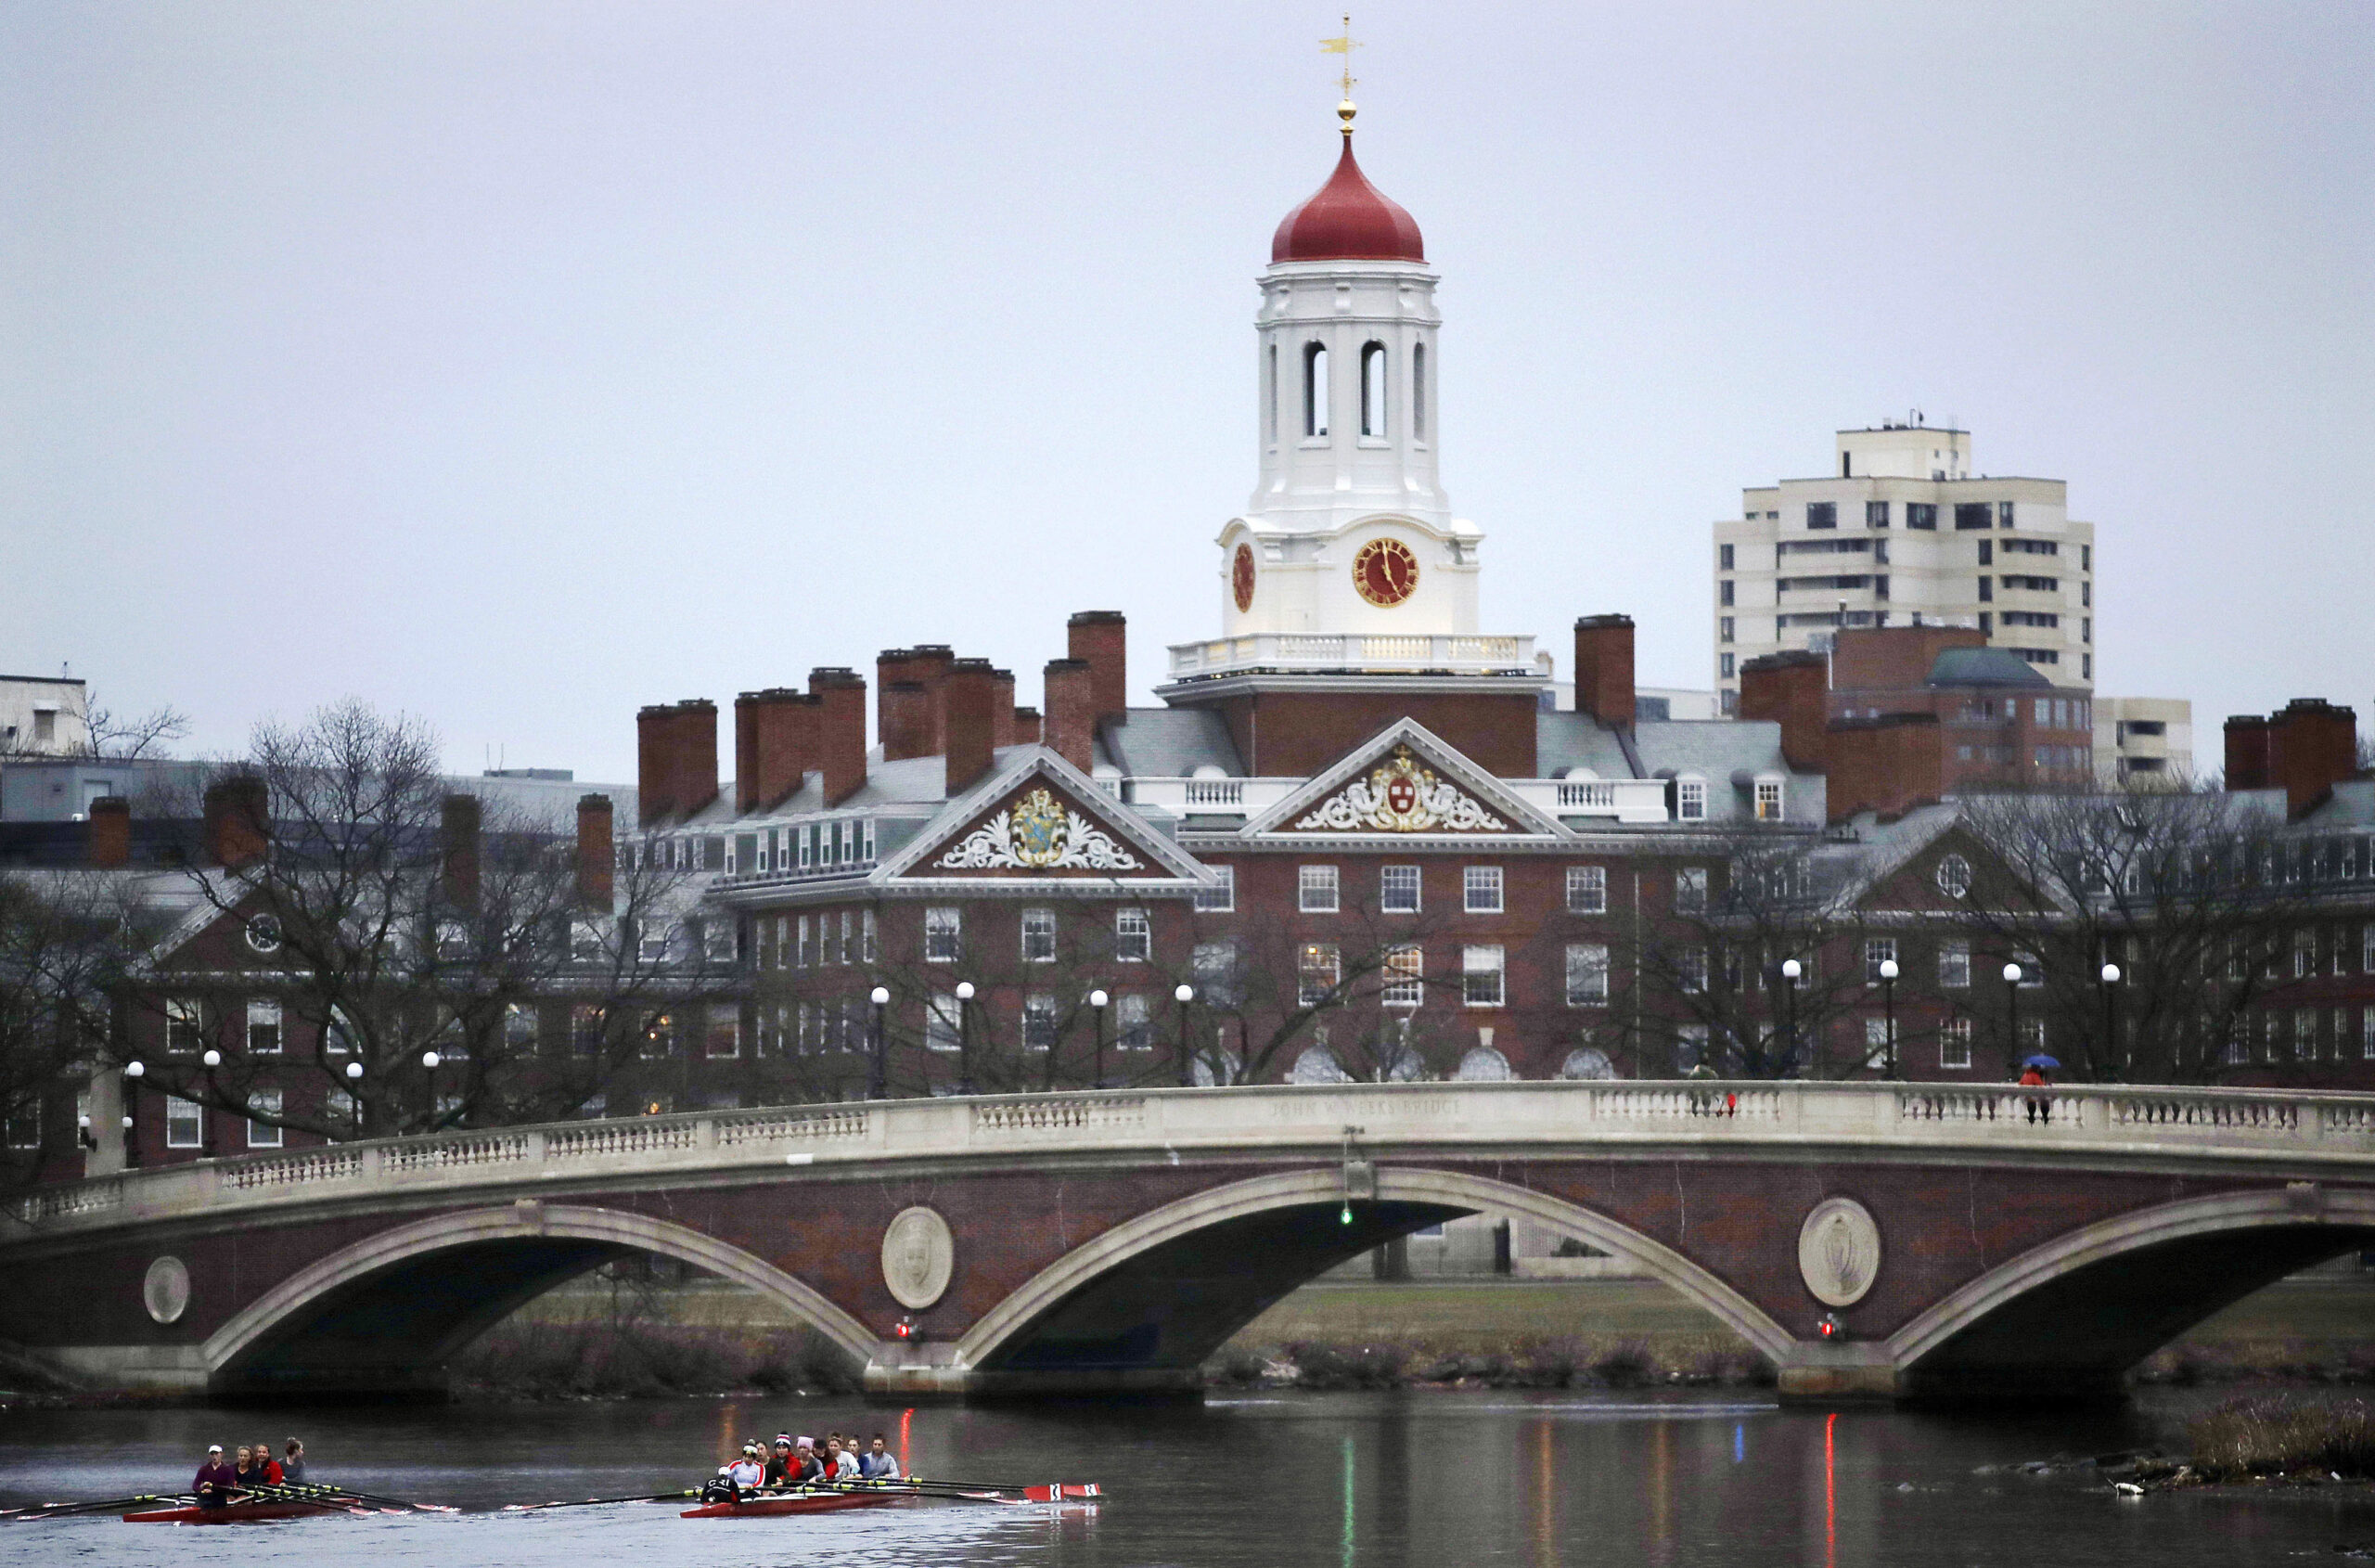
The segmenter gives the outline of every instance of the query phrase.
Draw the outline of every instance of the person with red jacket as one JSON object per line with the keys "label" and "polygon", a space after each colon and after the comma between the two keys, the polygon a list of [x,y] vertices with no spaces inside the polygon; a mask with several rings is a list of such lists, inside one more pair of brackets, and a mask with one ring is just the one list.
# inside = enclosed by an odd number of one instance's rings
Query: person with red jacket
{"label": "person with red jacket", "polygon": [[273,1456],[273,1449],[269,1443],[260,1442],[253,1446],[250,1484],[278,1485],[282,1484],[284,1473],[282,1466]]}

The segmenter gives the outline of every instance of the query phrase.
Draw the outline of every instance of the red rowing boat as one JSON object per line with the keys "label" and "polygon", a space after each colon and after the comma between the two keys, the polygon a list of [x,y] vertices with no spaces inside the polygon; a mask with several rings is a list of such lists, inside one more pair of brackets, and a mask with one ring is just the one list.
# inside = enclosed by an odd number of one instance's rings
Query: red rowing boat
{"label": "red rowing boat", "polygon": [[354,1511],[355,1504],[345,1502],[302,1500],[261,1500],[233,1503],[212,1508],[188,1506],[126,1513],[121,1518],[127,1523],[179,1524],[221,1524],[264,1522]]}
{"label": "red rowing boat", "polygon": [[683,1510],[679,1516],[686,1519],[764,1517],[815,1513],[880,1506],[895,1501],[900,1494],[825,1492],[749,1497],[739,1503],[722,1502]]}

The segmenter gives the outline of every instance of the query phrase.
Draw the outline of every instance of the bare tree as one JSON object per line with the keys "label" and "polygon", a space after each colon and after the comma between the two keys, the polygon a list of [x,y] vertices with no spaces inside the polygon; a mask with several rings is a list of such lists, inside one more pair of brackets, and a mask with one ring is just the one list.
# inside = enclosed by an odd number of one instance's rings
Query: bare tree
{"label": "bare tree", "polygon": [[108,760],[139,760],[163,754],[167,744],[185,739],[190,726],[186,713],[168,703],[139,714],[122,713],[99,705],[96,691],[85,696],[86,731],[84,755]]}
{"label": "bare tree", "polygon": [[0,1177],[12,1186],[38,1179],[45,1158],[59,1147],[53,1136],[60,1096],[87,1080],[91,1065],[104,1056],[111,1033],[114,1000],[133,944],[134,931],[118,880],[68,871],[0,876],[0,1116],[8,1136],[0,1139]]}

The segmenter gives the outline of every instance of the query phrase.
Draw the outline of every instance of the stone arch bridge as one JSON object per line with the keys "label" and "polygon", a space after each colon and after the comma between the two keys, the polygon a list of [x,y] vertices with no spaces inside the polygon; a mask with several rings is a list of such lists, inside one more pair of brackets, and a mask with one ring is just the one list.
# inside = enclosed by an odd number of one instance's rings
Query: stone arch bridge
{"label": "stone arch bridge", "polygon": [[2009,1396],[2111,1391],[2123,1370],[2206,1315],[2291,1271],[2375,1241],[2375,1098],[2229,1090],[1696,1082],[1265,1086],[873,1102],[566,1124],[330,1147],[131,1172],[26,1195],[0,1221],[0,1340],[93,1386],[182,1388],[248,1399],[433,1391],[451,1355],[524,1300],[609,1260],[640,1253],[677,1257],[783,1302],[863,1363],[868,1390],[897,1398],[1188,1391],[1225,1339],[1300,1282],[1384,1240],[1465,1212],[1516,1214],[1630,1261],[1711,1312],[1775,1361],[1787,1397]]}

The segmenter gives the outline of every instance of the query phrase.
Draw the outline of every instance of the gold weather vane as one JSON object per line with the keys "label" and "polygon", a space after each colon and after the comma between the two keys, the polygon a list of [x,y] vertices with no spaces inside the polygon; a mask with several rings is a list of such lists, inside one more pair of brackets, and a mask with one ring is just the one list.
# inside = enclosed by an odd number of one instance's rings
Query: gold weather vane
{"label": "gold weather vane", "polygon": [[1338,109],[1344,135],[1350,136],[1356,109],[1350,94],[1357,80],[1351,72],[1352,51],[1361,45],[1351,34],[1349,14],[1342,18],[1344,31],[1340,36],[1320,40],[1322,52],[1344,56],[1344,63],[1341,80],[1342,98]]}

